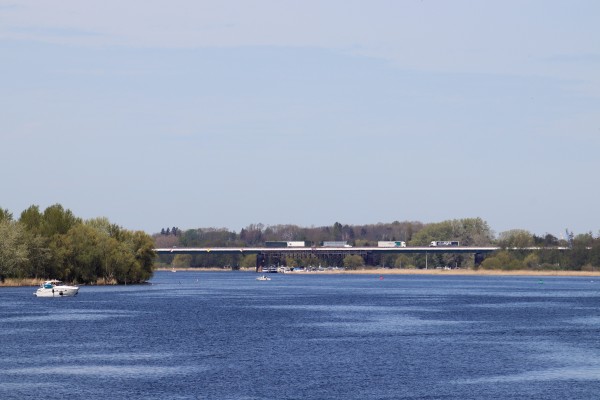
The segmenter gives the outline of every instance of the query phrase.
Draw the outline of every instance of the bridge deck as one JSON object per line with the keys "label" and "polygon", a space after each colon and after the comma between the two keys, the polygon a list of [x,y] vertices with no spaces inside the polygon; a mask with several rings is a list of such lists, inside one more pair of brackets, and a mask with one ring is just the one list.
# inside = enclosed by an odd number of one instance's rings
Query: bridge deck
{"label": "bridge deck", "polygon": [[158,248],[154,250],[159,254],[246,254],[274,254],[291,253],[329,254],[334,253],[345,254],[392,253],[402,254],[421,253],[488,253],[496,251],[500,249],[499,247],[467,247],[462,246],[458,247],[396,247],[392,248],[378,247],[284,247],[280,248],[268,247],[227,247],[205,248]]}

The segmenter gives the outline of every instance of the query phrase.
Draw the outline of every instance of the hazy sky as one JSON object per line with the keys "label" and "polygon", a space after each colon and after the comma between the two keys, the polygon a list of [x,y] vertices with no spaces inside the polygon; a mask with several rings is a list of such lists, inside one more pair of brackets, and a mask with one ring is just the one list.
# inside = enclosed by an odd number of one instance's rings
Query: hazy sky
{"label": "hazy sky", "polygon": [[165,227],[222,227],[237,231],[252,223],[312,226],[403,221],[439,222],[447,219],[482,217],[496,233],[517,228],[560,236],[566,227],[578,233],[600,231],[600,22],[600,3],[596,0],[512,0],[492,1],[443,0],[304,0],[220,1],[174,0],[82,1],[0,0],[0,206],[18,215],[33,203],[44,209],[58,202],[81,218],[105,217],[126,228],[154,233]]}

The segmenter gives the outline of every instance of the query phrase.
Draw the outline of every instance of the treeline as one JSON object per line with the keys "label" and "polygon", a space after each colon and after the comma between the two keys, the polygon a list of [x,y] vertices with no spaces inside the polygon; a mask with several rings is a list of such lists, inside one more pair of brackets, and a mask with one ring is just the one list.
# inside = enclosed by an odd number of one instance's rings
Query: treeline
{"label": "treeline", "polygon": [[206,228],[191,229],[183,231],[178,229],[176,235],[168,235],[164,228],[158,233],[153,235],[157,247],[170,247],[175,246],[188,247],[247,246],[245,247],[263,246],[266,241],[308,241],[318,244],[324,241],[346,241],[357,246],[371,244],[376,245],[377,240],[397,240],[410,241],[414,234],[424,228],[424,224],[417,222],[395,222],[386,224],[382,223],[356,226],[346,225],[337,222],[331,226],[315,227],[302,227],[295,225],[280,225],[266,226],[262,224],[251,224],[237,233],[226,229]]}
{"label": "treeline", "polygon": [[83,220],[73,215],[71,211],[58,204],[46,208],[42,213],[37,205],[33,205],[23,211],[18,219],[14,219],[12,213],[0,207],[0,281],[6,278],[25,279],[59,279],[64,281],[87,284],[102,281],[108,283],[139,283],[148,280],[152,275],[152,269],[155,256],[154,243],[151,236],[141,231],[129,231],[109,222],[106,218]]}
{"label": "treeline", "polygon": [[[266,241],[306,241],[318,245],[324,241],[345,241],[354,246],[377,246],[377,241],[406,241],[408,246],[428,246],[431,241],[444,240],[458,240],[462,246],[496,246],[512,250],[497,252],[480,259],[471,256],[451,254],[409,255],[374,255],[366,259],[319,259],[312,257],[301,259],[287,258],[276,262],[290,266],[301,266],[333,263],[337,266],[358,267],[362,265],[398,268],[417,268],[430,267],[549,270],[591,270],[600,269],[600,239],[590,233],[577,235],[567,231],[565,238],[560,239],[550,234],[539,236],[523,230],[512,230],[495,235],[486,221],[479,218],[466,218],[427,224],[411,221],[358,225],[346,225],[336,222],[332,226],[304,227],[293,225],[282,225],[266,226],[262,224],[249,225],[238,233],[226,229],[204,228],[177,231],[177,235],[154,234],[154,240],[157,248],[182,247],[248,247],[263,246]],[[160,260],[163,264],[178,267],[193,267],[238,266],[252,268],[255,264],[255,256],[209,254],[205,255],[161,255]],[[539,247],[540,250],[517,251],[513,249]]]}
{"label": "treeline", "polygon": [[[495,244],[503,249],[486,258],[481,264],[481,268],[488,269],[519,270],[556,270],[595,271],[600,270],[600,237],[594,237],[592,233],[588,233],[575,235],[567,230],[565,238],[559,239],[550,234],[540,237],[523,230],[511,230],[500,234]],[[527,248],[539,248],[539,250],[532,251],[518,250]]]}

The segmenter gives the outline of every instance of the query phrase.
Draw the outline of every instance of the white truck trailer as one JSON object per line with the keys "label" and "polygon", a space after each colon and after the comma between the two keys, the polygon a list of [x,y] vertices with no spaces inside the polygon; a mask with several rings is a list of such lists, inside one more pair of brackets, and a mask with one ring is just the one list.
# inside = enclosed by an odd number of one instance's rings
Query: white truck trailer
{"label": "white truck trailer", "polygon": [[402,247],[406,247],[406,242],[402,241],[378,241],[378,247],[393,248]]}
{"label": "white truck trailer", "polygon": [[345,248],[353,247],[346,242],[348,241],[324,241],[323,243],[323,247],[347,247]]}
{"label": "white truck trailer", "polygon": [[432,247],[456,247],[460,245],[459,242],[460,241],[432,241],[429,246]]}

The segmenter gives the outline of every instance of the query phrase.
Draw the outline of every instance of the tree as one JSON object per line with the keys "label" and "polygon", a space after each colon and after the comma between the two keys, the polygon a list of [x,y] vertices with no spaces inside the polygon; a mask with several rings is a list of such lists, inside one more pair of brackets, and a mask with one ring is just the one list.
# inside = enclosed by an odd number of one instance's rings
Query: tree
{"label": "tree", "polygon": [[246,269],[254,269],[256,266],[256,261],[257,257],[256,254],[248,254],[250,255],[245,255],[242,259],[240,263],[240,267]]}
{"label": "tree", "polygon": [[342,233],[343,227],[341,223],[337,222],[335,222],[333,226],[332,232],[332,236],[333,240],[342,240]]}
{"label": "tree", "polygon": [[105,246],[102,245],[102,236],[93,228],[83,224],[74,225],[65,235],[57,234],[58,237],[64,238],[64,244],[68,248],[67,257],[62,259],[63,264],[62,267],[65,272],[64,279],[70,281],[88,283],[95,283],[98,277],[103,275],[104,268],[105,254],[101,251]]}
{"label": "tree", "polygon": [[0,281],[4,281],[4,277],[21,277],[23,268],[28,261],[28,244],[25,238],[25,231],[23,227],[20,223],[5,219],[0,222]]}
{"label": "tree", "polygon": [[94,229],[101,234],[110,236],[114,231],[114,227],[106,217],[97,217],[99,218],[94,218],[84,221],[84,224]]}
{"label": "tree", "polygon": [[79,223],[81,223],[81,219],[75,217],[70,210],[65,210],[60,204],[56,204],[45,209],[42,217],[41,228],[41,232],[45,237],[50,237],[56,234],[66,234],[70,228]]}
{"label": "tree", "polygon": [[402,254],[395,257],[394,266],[396,268],[405,268],[403,269],[411,268],[415,268],[414,263],[414,262],[409,256]]}
{"label": "tree", "polygon": [[533,235],[529,232],[525,230],[519,229],[515,229],[503,232],[499,236],[498,242],[498,246],[504,248],[510,248],[521,249],[533,246],[534,242]]}
{"label": "tree", "polygon": [[152,270],[153,262],[156,256],[154,249],[154,244],[152,238],[144,232],[140,231],[130,232],[132,231],[125,231],[124,242],[128,244],[128,247],[135,260],[133,267],[129,272],[128,277],[132,283],[140,283],[149,279],[152,275]]}
{"label": "tree", "polygon": [[37,205],[32,205],[25,210],[21,213],[19,221],[25,226],[28,231],[35,233],[41,233],[41,229],[42,221],[43,217]]}
{"label": "tree", "polygon": [[29,277],[36,278],[49,276],[45,272],[51,257],[50,249],[48,247],[48,239],[38,234],[25,230],[25,237],[28,244],[28,262],[23,268],[22,273],[24,277]]}
{"label": "tree", "polygon": [[191,266],[192,256],[188,254],[177,254],[174,258],[172,262],[172,266],[176,268],[188,268]]}
{"label": "tree", "polygon": [[534,234],[533,237],[534,245],[537,246],[548,247],[559,246],[559,239],[554,236],[548,233],[544,236],[540,237]]}
{"label": "tree", "polygon": [[418,232],[414,234],[410,245],[416,245],[427,246],[432,241],[441,241],[452,240],[459,241],[461,245],[472,246],[483,246],[491,244],[493,239],[493,234],[488,224],[480,218],[467,218],[465,219],[444,221],[439,223],[428,224]]}
{"label": "tree", "polygon": [[7,221],[12,221],[13,217],[12,213],[9,212],[8,209],[4,209],[0,208],[0,222]]}
{"label": "tree", "polygon": [[453,235],[458,238],[463,246],[481,246],[490,245],[493,240],[493,234],[488,224],[480,218],[465,218],[467,219],[455,220],[452,221],[453,229]]}
{"label": "tree", "polygon": [[537,254],[533,253],[530,253],[524,258],[523,262],[524,266],[528,269],[536,270],[539,269],[540,265],[540,258]]}
{"label": "tree", "polygon": [[425,226],[422,230],[415,234],[414,234],[410,245],[415,246],[428,246],[432,241],[445,240],[459,240],[459,238],[454,236],[453,232],[452,221],[444,221],[444,222],[429,224]]}
{"label": "tree", "polygon": [[121,276],[126,269],[126,265],[128,265],[130,257],[127,256],[127,250],[123,243],[119,242],[114,238],[105,233],[98,235],[98,252],[100,271],[101,276],[105,283],[114,283],[118,282],[118,277]]}
{"label": "tree", "polygon": [[173,236],[160,235],[156,235],[152,238],[154,239],[155,247],[158,248],[169,248],[176,247],[180,246],[180,242],[179,237]]}
{"label": "tree", "polygon": [[579,270],[585,265],[589,263],[591,259],[592,253],[589,249],[593,248],[594,240],[592,234],[588,233],[589,234],[580,234],[576,236],[572,239],[572,248],[569,254],[569,267],[572,269]]}
{"label": "tree", "polygon": [[520,261],[515,258],[513,254],[507,251],[499,251],[493,255],[489,256],[482,262],[480,267],[483,269],[494,270],[492,269],[501,270],[515,270],[522,269],[523,265]]}
{"label": "tree", "polygon": [[363,267],[365,264],[363,257],[362,257],[358,255],[349,255],[345,257],[344,256],[343,263],[344,267],[348,269],[353,270]]}
{"label": "tree", "polygon": [[[438,223],[429,224],[425,226],[418,232],[414,234],[410,245],[415,246],[428,246],[430,242],[442,240],[443,241],[450,240],[459,241],[461,245],[468,246],[480,246],[492,244],[493,234],[487,223],[480,218],[467,218],[458,220],[449,220]],[[439,266],[445,266],[449,265],[461,267],[472,262],[459,255],[447,254],[440,254],[435,256],[431,257],[431,264]],[[421,264],[425,264],[423,256],[417,256],[415,259]]]}
{"label": "tree", "polygon": [[593,239],[590,250],[589,259],[589,261],[594,267],[599,268],[600,266],[600,237],[596,237],[598,238]]}

